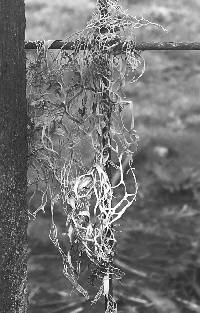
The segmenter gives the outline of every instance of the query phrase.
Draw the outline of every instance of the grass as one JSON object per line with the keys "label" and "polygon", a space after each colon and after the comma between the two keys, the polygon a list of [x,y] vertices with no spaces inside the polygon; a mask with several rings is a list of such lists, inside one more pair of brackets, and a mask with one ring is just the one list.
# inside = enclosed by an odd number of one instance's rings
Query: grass
{"label": "grass", "polygon": [[83,26],[88,17],[91,13],[94,7],[94,3],[86,0],[78,1],[65,1],[60,0],[52,1],[45,1],[47,0],[38,1],[26,0],[26,15],[27,23],[26,38],[32,40],[39,39],[37,40],[60,39],[64,39],[66,35],[67,35],[77,30]]}

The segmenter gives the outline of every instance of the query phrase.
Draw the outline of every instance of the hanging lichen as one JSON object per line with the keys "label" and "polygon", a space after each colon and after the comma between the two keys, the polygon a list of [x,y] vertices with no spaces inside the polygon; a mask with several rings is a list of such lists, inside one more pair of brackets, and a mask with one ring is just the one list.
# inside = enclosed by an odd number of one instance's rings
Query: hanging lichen
{"label": "hanging lichen", "polygon": [[[53,52],[47,49],[52,42],[37,42],[37,51],[27,54],[27,97],[30,121],[29,130],[30,134],[29,151],[29,188],[33,191],[29,202],[30,206],[38,189],[42,194],[41,205],[33,212],[29,215],[35,218],[40,209],[44,211],[49,196],[51,203],[52,223],[50,233],[50,238],[61,254],[63,259],[63,273],[77,290],[89,299],[90,295],[85,287],[81,285],[81,270],[85,262],[89,265],[87,270],[90,282],[99,281],[99,291],[91,303],[95,303],[106,290],[106,278],[110,274],[117,278],[121,277],[120,271],[113,266],[116,241],[115,237],[116,223],[136,198],[137,186],[134,170],[131,165],[132,155],[136,150],[138,138],[134,128],[133,111],[131,129],[124,127],[123,110],[132,102],[125,100],[123,88],[127,80],[134,82],[143,75],[145,68],[145,62],[139,51],[134,50],[135,41],[134,30],[150,24],[160,26],[145,19],[129,16],[116,1],[108,0],[104,15],[102,5],[98,4],[93,16],[84,29],[66,40],[75,41],[74,49],[70,51],[65,50],[65,44],[59,51]],[[58,231],[54,218],[55,205],[59,203],[65,215],[66,220],[67,252],[60,246]],[[129,171],[132,175],[134,188],[129,193],[124,178],[123,161],[126,157],[129,161]],[[116,185],[112,185],[110,175],[118,171],[120,178]],[[109,312],[116,311],[115,299],[110,299],[113,307]],[[121,44],[122,50],[116,49]],[[118,160],[114,164],[113,159]]]}

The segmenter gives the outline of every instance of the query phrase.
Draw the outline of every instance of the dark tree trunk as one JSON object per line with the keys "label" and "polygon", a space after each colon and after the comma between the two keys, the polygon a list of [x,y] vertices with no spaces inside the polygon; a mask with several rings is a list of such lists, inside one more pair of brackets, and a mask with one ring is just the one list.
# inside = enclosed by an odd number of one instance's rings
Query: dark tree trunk
{"label": "dark tree trunk", "polygon": [[26,199],[27,177],[27,117],[26,94],[26,72],[24,44],[25,34],[25,6],[23,0],[0,0],[0,313],[26,313],[26,298],[27,248],[27,208]]}

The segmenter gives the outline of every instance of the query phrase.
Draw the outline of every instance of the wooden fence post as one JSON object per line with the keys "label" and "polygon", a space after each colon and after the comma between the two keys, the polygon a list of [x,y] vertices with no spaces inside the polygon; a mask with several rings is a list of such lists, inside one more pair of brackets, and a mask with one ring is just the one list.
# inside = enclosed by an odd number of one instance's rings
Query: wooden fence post
{"label": "wooden fence post", "polygon": [[27,270],[27,226],[28,220],[26,195],[27,189],[27,158],[28,154],[27,133],[27,115],[26,92],[26,68],[24,44],[25,36],[25,7],[24,0],[1,0],[0,3],[0,313],[23,313],[27,312],[26,282]]}

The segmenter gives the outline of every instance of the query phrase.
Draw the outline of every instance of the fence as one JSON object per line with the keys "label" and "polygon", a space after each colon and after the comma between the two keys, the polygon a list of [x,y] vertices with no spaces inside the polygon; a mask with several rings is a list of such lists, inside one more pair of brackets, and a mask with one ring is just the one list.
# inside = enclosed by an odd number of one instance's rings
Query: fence
{"label": "fence", "polygon": [[[132,44],[132,49],[139,50],[139,51],[154,50],[200,50],[200,42],[138,42]],[[55,40],[51,45],[50,43],[49,49],[58,49],[69,50],[73,50],[75,46],[74,42],[68,42],[67,44],[65,43],[61,40]],[[42,45],[44,44],[44,41],[26,41],[25,44],[25,49],[36,49],[38,43]],[[126,45],[123,46],[123,44],[114,42],[111,41],[111,45],[114,52],[118,51],[119,52],[123,52],[123,49],[126,49]]]}

